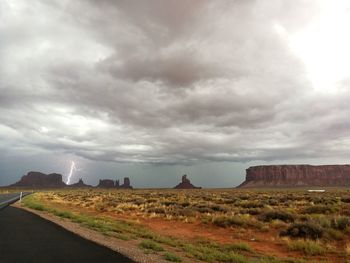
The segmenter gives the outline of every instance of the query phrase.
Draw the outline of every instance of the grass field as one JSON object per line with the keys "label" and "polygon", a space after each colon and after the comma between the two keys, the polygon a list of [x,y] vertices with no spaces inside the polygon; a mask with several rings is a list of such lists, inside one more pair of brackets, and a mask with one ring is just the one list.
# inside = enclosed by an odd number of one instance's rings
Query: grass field
{"label": "grass field", "polygon": [[111,190],[82,189],[72,190],[42,191],[25,198],[24,204],[30,208],[49,212],[105,234],[123,240],[138,240],[140,249],[147,253],[156,253],[162,255],[166,260],[176,262],[285,262],[350,262],[350,189],[329,189],[324,193],[309,193],[304,190],[239,190],[235,189],[223,190]]}

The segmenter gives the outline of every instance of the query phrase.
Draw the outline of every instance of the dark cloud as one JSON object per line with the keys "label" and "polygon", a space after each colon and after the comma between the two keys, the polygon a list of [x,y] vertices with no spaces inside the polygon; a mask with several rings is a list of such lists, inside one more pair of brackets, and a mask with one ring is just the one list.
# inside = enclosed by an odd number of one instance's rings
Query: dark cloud
{"label": "dark cloud", "polygon": [[206,161],[226,161],[245,162],[259,160],[271,161],[330,156],[344,156],[348,154],[349,138],[347,132],[349,127],[348,80],[341,81],[342,92],[328,96],[315,92],[307,78],[304,64],[290,47],[288,36],[308,24],[320,12],[316,1],[296,1],[292,4],[282,1],[146,1],[131,3],[127,1],[54,1],[46,2],[37,0],[29,2],[13,1],[0,3],[0,34],[0,138],[2,151],[28,153],[53,152],[76,155],[93,160],[129,163],[191,164]]}

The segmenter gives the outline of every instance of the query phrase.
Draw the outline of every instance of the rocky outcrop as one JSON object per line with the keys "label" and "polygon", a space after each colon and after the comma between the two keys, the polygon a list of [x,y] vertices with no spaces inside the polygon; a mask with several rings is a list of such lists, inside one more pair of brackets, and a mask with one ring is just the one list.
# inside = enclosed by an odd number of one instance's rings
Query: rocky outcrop
{"label": "rocky outcrop", "polygon": [[119,186],[119,179],[118,182],[118,186],[116,185],[117,188],[124,189],[132,189],[133,187],[131,186],[130,179],[127,177],[124,178],[124,182],[123,184]]}
{"label": "rocky outcrop", "polygon": [[246,169],[246,179],[239,187],[286,187],[321,186],[350,186],[350,165],[322,165],[318,166],[308,165],[268,165],[264,166],[253,166]]}
{"label": "rocky outcrop", "polygon": [[102,188],[114,188],[115,186],[114,181],[109,179],[101,179],[103,180],[99,180],[99,185],[98,183],[97,187]]}
{"label": "rocky outcrop", "polygon": [[14,187],[21,187],[42,188],[56,188],[65,187],[66,185],[62,180],[62,176],[63,175],[54,173],[50,174],[46,174],[38,172],[33,172],[33,171],[21,177],[20,181],[19,181],[12,185],[9,186]]}
{"label": "rocky outcrop", "polygon": [[90,185],[85,184],[82,178],[80,178],[78,182],[74,184],[69,185],[69,187],[76,188],[84,188],[93,187]]}
{"label": "rocky outcrop", "polygon": [[124,182],[121,186],[119,180],[117,180],[114,182],[113,180],[107,179],[99,180],[99,183],[97,187],[102,188],[109,188],[126,189],[132,189],[133,187],[131,186],[130,179],[127,177],[124,178]]}
{"label": "rocky outcrop", "polygon": [[191,184],[190,180],[188,178],[187,180],[187,175],[183,175],[182,178],[182,182],[178,184],[178,185],[173,188],[176,189],[201,189],[201,187],[197,187]]}

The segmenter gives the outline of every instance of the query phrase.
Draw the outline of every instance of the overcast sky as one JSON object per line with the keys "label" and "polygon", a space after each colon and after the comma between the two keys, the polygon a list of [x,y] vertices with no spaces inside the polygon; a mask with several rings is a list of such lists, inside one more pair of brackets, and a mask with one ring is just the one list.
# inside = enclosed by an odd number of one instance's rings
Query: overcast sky
{"label": "overcast sky", "polygon": [[186,172],[194,184],[207,187],[225,187],[234,186],[244,181],[245,169],[251,165],[283,163],[347,163],[350,155],[350,34],[350,2],[346,0],[331,1],[315,0],[220,0],[216,1],[194,0],[150,0],[140,1],[118,0],[49,0],[1,0],[0,8],[0,185],[12,183],[31,170],[63,173],[65,181],[72,161],[76,162],[77,170],[72,181],[82,177],[87,183],[96,184],[99,178],[119,178],[130,176],[133,185],[140,187],[157,187],[174,186]]}

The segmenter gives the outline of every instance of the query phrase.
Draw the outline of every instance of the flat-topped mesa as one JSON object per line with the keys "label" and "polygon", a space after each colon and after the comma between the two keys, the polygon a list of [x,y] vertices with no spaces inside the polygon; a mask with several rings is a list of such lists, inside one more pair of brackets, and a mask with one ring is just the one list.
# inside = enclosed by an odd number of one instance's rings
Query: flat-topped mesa
{"label": "flat-topped mesa", "polygon": [[38,172],[34,172],[32,171],[22,177],[19,181],[14,184],[10,185],[10,187],[22,187],[43,188],[58,188],[65,187],[66,185],[62,180],[62,175],[60,174],[54,173],[50,174],[46,174]]}
{"label": "flat-topped mesa", "polygon": [[188,179],[186,174],[182,176],[182,182],[178,184],[178,185],[173,188],[175,189],[201,189],[201,187],[197,187],[191,184],[190,180]]}
{"label": "flat-topped mesa", "polygon": [[240,185],[238,187],[252,188],[257,187],[286,187],[321,186],[350,186],[350,165],[321,165],[317,166],[309,165],[266,165],[264,166],[253,166],[246,169],[246,180]]}

